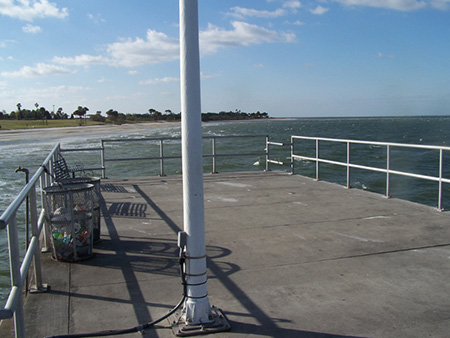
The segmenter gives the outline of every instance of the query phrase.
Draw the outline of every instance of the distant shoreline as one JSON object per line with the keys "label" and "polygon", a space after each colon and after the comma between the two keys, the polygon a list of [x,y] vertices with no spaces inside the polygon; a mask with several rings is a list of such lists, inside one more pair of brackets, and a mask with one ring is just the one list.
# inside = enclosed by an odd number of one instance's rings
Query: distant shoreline
{"label": "distant shoreline", "polygon": [[[169,122],[165,121],[159,122],[128,123],[122,124],[103,124],[91,125],[56,127],[41,127],[17,129],[0,129],[0,139],[6,139],[15,135],[24,135],[37,136],[40,134],[58,134],[62,135],[73,134],[81,134],[93,132],[93,131],[105,133],[109,132],[113,133],[113,132],[136,131],[146,129],[151,129],[169,127],[176,127],[181,125],[181,121],[173,121]],[[267,119],[229,120],[222,120],[202,122],[203,126],[212,123],[246,122],[274,120],[295,120],[288,118],[269,118]]]}
{"label": "distant shoreline", "polygon": [[44,137],[50,135],[55,136],[59,135],[63,136],[72,135],[79,135],[88,134],[94,132],[98,132],[106,134],[122,133],[129,130],[131,132],[140,130],[167,127],[175,127],[180,125],[180,122],[159,122],[157,123],[146,123],[124,124],[120,125],[108,124],[97,125],[77,126],[57,127],[41,128],[19,129],[0,130],[0,139],[8,139],[21,137],[38,137],[42,135]]}

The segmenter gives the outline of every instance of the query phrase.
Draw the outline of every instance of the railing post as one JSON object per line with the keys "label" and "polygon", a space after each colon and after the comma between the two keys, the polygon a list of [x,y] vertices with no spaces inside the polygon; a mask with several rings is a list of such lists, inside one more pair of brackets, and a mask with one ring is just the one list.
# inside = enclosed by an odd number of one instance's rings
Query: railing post
{"label": "railing post", "polygon": [[347,188],[349,189],[351,188],[351,184],[350,181],[351,177],[350,173],[351,169],[350,165],[351,159],[351,144],[348,140],[347,145]]}
{"label": "railing post", "polygon": [[[30,203],[30,216],[32,237],[35,237],[39,244],[38,220],[37,210],[36,193],[36,187],[34,184],[33,187],[30,191],[29,197]],[[35,282],[35,286],[31,289],[35,292],[45,291],[46,289],[42,283],[42,275],[40,255],[40,245],[37,245],[34,254],[34,266]]]}
{"label": "railing post", "polygon": [[49,165],[48,172],[51,174],[45,175],[46,179],[46,186],[50,185],[49,183],[54,175],[53,167],[54,167],[53,163],[57,160],[57,156],[59,156],[60,150],[60,148],[58,144],[57,151],[55,151],[51,157]]}
{"label": "railing post", "polygon": [[266,140],[266,145],[265,149],[266,155],[265,154],[266,160],[266,166],[265,171],[270,171],[269,162],[270,157],[269,148],[269,137],[267,134],[265,138]]}
{"label": "railing post", "polygon": [[443,150],[441,147],[439,155],[439,183],[438,202],[438,210],[443,210],[442,205],[442,190],[443,186],[442,182],[443,170]]}
{"label": "railing post", "polygon": [[101,160],[102,174],[102,178],[106,179],[106,175],[105,158],[105,153],[104,140],[101,140]]}
{"label": "railing post", "polygon": [[211,140],[212,155],[213,161],[213,167],[212,174],[217,174],[217,170],[216,165],[217,165],[216,160],[216,139],[214,136]]}
{"label": "railing post", "polygon": [[291,145],[290,143],[291,149],[291,175],[294,175],[294,138],[291,134]]}
{"label": "railing post", "polygon": [[164,169],[164,158],[163,143],[163,139],[160,139],[160,176],[165,176]]}
{"label": "railing post", "polygon": [[[40,188],[41,202],[42,208],[45,208],[44,199],[45,197],[44,192],[44,188],[48,186],[47,182],[49,174],[43,173],[40,178]],[[43,242],[41,250],[41,252],[48,252],[50,251],[49,240],[49,235],[48,231],[47,226],[44,225],[43,232]]]}
{"label": "railing post", "polygon": [[389,198],[390,198],[391,194],[390,196],[390,145],[387,145],[387,159],[386,184],[386,197]]}
{"label": "railing post", "polygon": [[[11,282],[11,286],[19,289],[17,290],[22,290],[22,286],[20,272],[20,257],[18,237],[16,219],[15,213],[14,215],[8,224],[8,243],[10,255],[9,254],[10,266]],[[14,323],[16,338],[25,338],[25,328],[24,317],[23,302],[21,292],[19,292],[19,296],[17,298],[16,304],[13,308],[14,314]]]}
{"label": "railing post", "polygon": [[316,139],[316,180],[319,181],[319,139]]}

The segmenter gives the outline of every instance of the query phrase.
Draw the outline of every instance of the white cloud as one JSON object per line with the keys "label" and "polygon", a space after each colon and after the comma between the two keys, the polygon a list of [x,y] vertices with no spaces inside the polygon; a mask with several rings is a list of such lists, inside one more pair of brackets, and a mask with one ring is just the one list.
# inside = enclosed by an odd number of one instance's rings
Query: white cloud
{"label": "white cloud", "polygon": [[53,61],[60,64],[79,66],[86,66],[100,64],[114,66],[132,67],[150,64],[160,63],[172,61],[179,58],[179,44],[178,39],[172,38],[162,33],[157,32],[153,30],[148,30],[146,39],[139,38],[131,39],[125,39],[108,45],[106,49],[108,56],[99,55],[95,56],[85,54],[73,57],[55,57]]}
{"label": "white cloud", "polygon": [[53,58],[53,62],[65,65],[84,66],[86,66],[94,64],[109,64],[111,61],[107,58],[103,56],[95,56],[83,54],[78,56],[72,57],[55,57]]}
{"label": "white cloud", "polygon": [[232,7],[231,10],[232,12],[227,14],[242,19],[246,17],[270,18],[274,18],[286,15],[286,11],[282,9],[277,9],[274,11],[260,10],[247,8],[237,7]]}
{"label": "white cloud", "polygon": [[[325,8],[320,5],[319,5],[314,9],[309,11],[313,14],[317,15],[321,15],[325,13],[330,9],[326,8]],[[354,0],[356,1],[358,1],[359,0]],[[353,1],[353,0],[349,0],[352,1]],[[341,0],[337,0],[339,1]],[[345,1],[347,0],[343,0]]]}
{"label": "white cloud", "polygon": [[139,72],[135,70],[131,70],[127,72],[129,73],[127,74],[132,75],[137,75]]}
{"label": "white cloud", "polygon": [[296,36],[292,33],[278,32],[264,28],[259,26],[238,21],[232,22],[233,30],[226,30],[210,24],[209,25],[207,30],[200,33],[200,47],[203,54],[214,54],[219,48],[256,45],[264,43],[270,43],[283,42],[288,43],[296,41]]}
{"label": "white cloud", "polygon": [[45,18],[49,17],[60,18],[64,18],[68,16],[68,12],[67,8],[59,9],[55,3],[50,2],[46,0],[0,0],[0,15],[8,16],[14,18],[27,21],[32,21],[37,18]]}
{"label": "white cloud", "polygon": [[34,34],[41,32],[41,27],[37,26],[34,26],[30,24],[26,24],[28,25],[22,27],[23,32],[27,33]]}
{"label": "white cloud", "polygon": [[284,8],[297,9],[302,7],[302,5],[300,1],[296,0],[288,0],[290,1],[285,1],[283,5]]}
{"label": "white cloud", "polygon": [[[60,106],[65,107],[68,105],[67,98],[71,98],[69,99],[75,101],[79,104],[79,101],[83,101],[83,97],[79,97],[92,89],[88,87],[76,86],[59,85],[61,86],[43,87],[21,88],[20,90],[14,93],[14,97],[20,97],[24,98],[20,101],[26,108],[32,105],[36,102],[42,102],[44,106],[44,102],[59,102],[57,107],[55,109]],[[26,98],[32,99],[32,102],[26,102]],[[65,109],[63,110],[70,115],[70,112]],[[46,103],[45,106],[49,106]],[[75,107],[77,106],[73,104]]]}
{"label": "white cloud", "polygon": [[305,23],[299,20],[297,20],[293,22],[287,22],[285,23],[293,25],[297,26],[301,26],[305,24]]}
{"label": "white cloud", "polygon": [[68,94],[76,94],[90,89],[89,87],[75,86],[59,85],[61,86],[56,86],[45,88],[40,88],[36,89],[36,88],[31,90],[32,94],[36,94],[37,97],[39,93],[39,96],[60,97],[64,96]]}
{"label": "white cloud", "polygon": [[173,61],[179,59],[179,40],[175,38],[170,37],[163,33],[148,29],[146,39],[137,38],[133,40],[129,39],[111,44],[108,46],[107,51],[114,63],[119,66],[131,67],[136,66]]}
{"label": "white cloud", "polygon": [[93,21],[95,24],[99,25],[107,22],[106,21],[101,15],[102,14],[93,15],[95,14],[88,13],[87,15],[89,19]]}
{"label": "white cloud", "polygon": [[[151,64],[169,62],[179,59],[179,40],[153,30],[148,30],[146,38],[125,39],[108,45],[106,50],[107,56],[102,55],[94,56],[85,54],[73,57],[54,57],[53,62],[64,65],[83,66],[87,66],[97,64],[102,64],[112,66],[133,67]],[[296,36],[292,33],[278,32],[254,25],[243,22],[236,21],[232,22],[233,30],[226,30],[210,24],[205,31],[200,32],[200,47],[203,54],[214,54],[219,48],[246,46],[255,45],[265,43],[273,43],[282,42],[286,43],[295,42]]]}
{"label": "white cloud", "polygon": [[2,40],[4,41],[0,41],[0,48],[4,48],[11,44],[14,44],[18,42],[14,40]]}
{"label": "white cloud", "polygon": [[179,78],[171,77],[165,77],[163,78],[159,78],[151,79],[144,81],[140,81],[139,84],[144,85],[152,85],[162,83],[168,83],[179,82]]}
{"label": "white cloud", "polygon": [[[403,11],[409,11],[421,9],[427,6],[426,1],[408,0],[334,0],[346,6],[365,6],[379,8],[385,8]],[[437,0],[442,2],[444,0]]]}
{"label": "white cloud", "polygon": [[379,52],[377,54],[378,59],[379,58],[395,58],[395,55],[390,54],[386,54]]}
{"label": "white cloud", "polygon": [[46,64],[42,63],[38,63],[35,67],[24,66],[23,68],[18,71],[10,72],[4,72],[0,73],[1,76],[6,77],[31,77],[42,76],[59,75],[63,74],[74,73],[73,72],[64,67],[53,65]]}
{"label": "white cloud", "polygon": [[442,10],[448,10],[450,7],[450,0],[431,0],[430,5],[431,3],[431,6],[437,9]]}

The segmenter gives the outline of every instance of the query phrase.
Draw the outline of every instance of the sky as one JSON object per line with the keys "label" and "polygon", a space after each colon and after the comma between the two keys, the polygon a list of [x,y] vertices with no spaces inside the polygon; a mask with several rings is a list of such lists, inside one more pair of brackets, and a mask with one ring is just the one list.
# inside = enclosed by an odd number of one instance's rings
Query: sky
{"label": "sky", "polygon": [[[199,0],[200,61],[202,96],[202,112],[237,111],[250,112],[266,112],[272,117],[384,116],[423,115],[450,115],[450,0]],[[70,115],[79,106],[88,107],[91,114],[114,109],[121,113],[146,113],[150,110],[180,112],[179,51],[179,4],[177,0],[0,0],[0,112],[16,111],[18,102],[26,109],[34,109],[36,103],[50,111],[60,108]]]}

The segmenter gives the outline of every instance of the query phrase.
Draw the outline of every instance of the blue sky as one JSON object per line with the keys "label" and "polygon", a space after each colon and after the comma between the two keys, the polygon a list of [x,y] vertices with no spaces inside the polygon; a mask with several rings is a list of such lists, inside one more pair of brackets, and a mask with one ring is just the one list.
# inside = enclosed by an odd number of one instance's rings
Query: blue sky
{"label": "blue sky", "polygon": [[[202,82],[202,111],[240,110],[247,112],[265,111],[274,117],[363,116],[390,115],[441,115],[450,113],[450,0],[239,0],[199,0],[199,18]],[[177,0],[62,0],[0,0],[0,111],[12,112],[20,101],[23,108],[33,109],[35,102],[49,110],[61,108],[70,115],[79,105],[88,107],[90,113],[112,109],[125,113],[145,113],[150,109],[180,111],[179,77],[179,13]]]}

